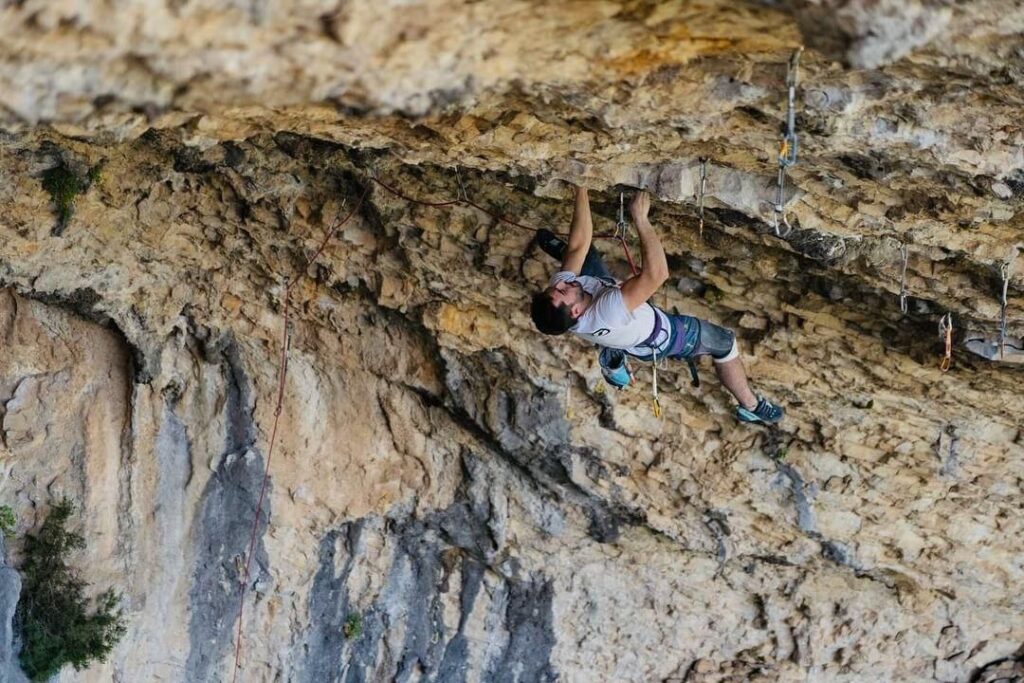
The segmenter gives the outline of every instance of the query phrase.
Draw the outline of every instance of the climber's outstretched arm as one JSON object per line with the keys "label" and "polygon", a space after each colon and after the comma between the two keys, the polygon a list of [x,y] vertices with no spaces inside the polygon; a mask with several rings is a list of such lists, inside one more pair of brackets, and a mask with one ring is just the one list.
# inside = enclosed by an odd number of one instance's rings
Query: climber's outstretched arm
{"label": "climber's outstretched arm", "polygon": [[579,276],[592,240],[593,228],[588,192],[585,187],[576,187],[575,192],[575,203],[573,217],[567,247],[563,259],[562,270],[572,272]]}
{"label": "climber's outstretched arm", "polygon": [[625,305],[631,311],[643,304],[652,296],[669,277],[668,265],[663,247],[648,218],[650,198],[646,191],[640,191],[633,199],[630,206],[631,214],[640,239],[643,260],[641,272],[624,282],[621,289]]}

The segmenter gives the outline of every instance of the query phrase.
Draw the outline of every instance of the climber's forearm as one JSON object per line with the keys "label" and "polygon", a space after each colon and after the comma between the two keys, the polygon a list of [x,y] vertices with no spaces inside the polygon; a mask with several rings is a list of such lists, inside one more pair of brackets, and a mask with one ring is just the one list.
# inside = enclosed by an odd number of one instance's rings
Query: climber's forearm
{"label": "climber's forearm", "polygon": [[651,223],[646,218],[636,221],[636,229],[639,236],[643,261],[641,275],[645,276],[651,282],[657,282],[658,287],[668,279],[669,273],[666,255],[662,244]]}
{"label": "climber's forearm", "polygon": [[586,187],[577,187],[575,191],[575,201],[574,210],[567,247],[563,261],[563,269],[579,274],[593,238],[593,226],[588,193]]}

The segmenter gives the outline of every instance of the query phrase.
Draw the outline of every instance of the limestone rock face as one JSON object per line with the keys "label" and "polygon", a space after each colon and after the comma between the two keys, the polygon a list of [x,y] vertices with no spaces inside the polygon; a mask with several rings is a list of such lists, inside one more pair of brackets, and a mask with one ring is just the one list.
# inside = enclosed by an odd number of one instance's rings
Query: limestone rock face
{"label": "limestone rock face", "polygon": [[14,617],[19,598],[21,587],[21,580],[18,571],[6,562],[6,546],[4,538],[0,536],[0,564],[0,672],[3,676],[3,680],[13,683],[21,683],[26,680],[18,664],[15,646],[16,640],[14,630]]}
{"label": "limestone rock face", "polygon": [[[62,675],[63,681],[230,681],[248,546],[255,537],[241,620],[240,681],[990,681],[1020,678],[1024,629],[1024,445],[1021,434],[1022,245],[1024,6],[1003,2],[521,2],[237,3],[231,2],[57,3],[28,0],[0,8],[0,478],[0,503],[17,509],[20,533],[32,530],[60,494],[76,499],[88,548],[78,560],[92,587],[122,590],[130,630],[106,663]],[[653,302],[732,327],[756,389],[785,403],[788,418],[772,430],[740,426],[708,363],[695,389],[682,363],[658,371],[663,417],[651,414],[649,366],[631,392],[603,392],[594,352],[580,341],[535,332],[525,303],[557,266],[531,244],[533,228],[566,229],[572,212],[565,181],[591,185],[598,234],[612,233],[622,189],[648,187],[673,276]],[[788,172],[784,197],[790,229],[773,230],[777,146],[785,109],[786,60],[800,43],[799,162]],[[17,576],[0,566],[0,668],[14,660],[10,626]],[[76,179],[71,218],[59,226],[57,199],[46,188],[55,168]],[[952,313],[952,368],[942,373],[938,319]],[[596,242],[617,275],[629,273],[620,246],[602,237]],[[5,555],[16,566],[21,542],[13,538]],[[276,416],[283,345],[288,362]]]}

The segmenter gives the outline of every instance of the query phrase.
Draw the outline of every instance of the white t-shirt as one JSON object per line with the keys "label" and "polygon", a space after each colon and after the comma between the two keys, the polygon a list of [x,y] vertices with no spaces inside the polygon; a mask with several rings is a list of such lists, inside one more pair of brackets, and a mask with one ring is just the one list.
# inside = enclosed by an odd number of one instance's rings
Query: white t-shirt
{"label": "white t-shirt", "polygon": [[593,296],[592,303],[569,331],[591,342],[606,347],[622,349],[639,356],[651,356],[651,349],[641,345],[654,331],[656,314],[662,318],[662,331],[657,342],[660,348],[667,343],[670,333],[669,320],[665,313],[645,302],[631,312],[627,308],[618,281],[614,286],[592,276],[577,276],[569,271],[559,271],[551,278],[550,287],[560,282],[578,282],[584,291]]}

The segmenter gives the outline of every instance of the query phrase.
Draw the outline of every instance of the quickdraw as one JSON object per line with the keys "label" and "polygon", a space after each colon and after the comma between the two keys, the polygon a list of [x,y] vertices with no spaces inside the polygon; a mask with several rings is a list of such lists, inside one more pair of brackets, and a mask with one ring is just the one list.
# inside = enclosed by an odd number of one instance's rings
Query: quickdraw
{"label": "quickdraw", "polygon": [[620,201],[619,205],[618,218],[616,223],[614,236],[618,239],[624,239],[628,226],[625,218],[624,197],[624,193],[620,191]]}
{"label": "quickdraw", "polygon": [[[772,226],[776,235],[781,238],[788,237],[792,229],[785,212],[785,189],[786,169],[796,164],[798,157],[798,140],[795,128],[796,106],[796,91],[798,84],[798,71],[799,61],[803,48],[799,47],[792,54],[787,66],[786,84],[788,92],[787,103],[786,130],[781,143],[778,155],[778,167],[775,202],[773,206]],[[780,223],[786,227],[784,235],[780,230]]]}
{"label": "quickdraw", "polygon": [[569,420],[573,419],[574,415],[572,408],[572,377],[567,377],[565,401],[565,418]]}
{"label": "quickdraw", "polygon": [[1014,249],[1008,260],[1000,266],[1000,273],[1002,281],[1000,308],[1000,316],[999,337],[998,341],[999,347],[999,356],[1001,360],[1004,359],[1004,351],[1006,335],[1007,319],[1007,304],[1008,288],[1012,273],[1012,267],[1020,248],[1019,244]]}
{"label": "quickdraw", "polygon": [[944,355],[940,362],[939,368],[943,373],[949,370],[951,362],[953,331],[952,314],[948,313],[940,319],[939,326],[939,335],[944,339],[945,347]]}
{"label": "quickdraw", "polygon": [[633,276],[639,272],[629,251],[626,236],[628,232],[628,224],[625,217],[624,198],[624,193],[620,192],[620,199],[618,219],[613,236],[620,241],[625,255]]}
{"label": "quickdraw", "polygon": [[902,260],[899,301],[901,313],[906,315],[908,311],[907,298],[908,294],[906,286],[906,273],[908,262],[908,249],[907,245],[901,243],[900,249]]}
{"label": "quickdraw", "polygon": [[699,236],[703,240],[704,221],[704,200],[706,188],[707,176],[707,158],[702,157],[699,159],[700,167],[700,179],[698,195],[699,227]]}
{"label": "quickdraw", "polygon": [[658,364],[657,349],[652,347],[653,356],[652,369],[652,388],[653,396],[652,407],[653,413],[656,419],[660,419],[662,414],[661,405],[660,406],[658,387]]}
{"label": "quickdraw", "polygon": [[460,193],[461,194],[460,199],[468,202],[469,199],[468,194],[462,180],[458,165],[455,166],[455,171]]}

